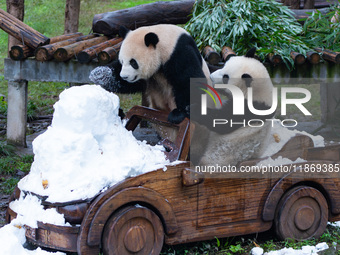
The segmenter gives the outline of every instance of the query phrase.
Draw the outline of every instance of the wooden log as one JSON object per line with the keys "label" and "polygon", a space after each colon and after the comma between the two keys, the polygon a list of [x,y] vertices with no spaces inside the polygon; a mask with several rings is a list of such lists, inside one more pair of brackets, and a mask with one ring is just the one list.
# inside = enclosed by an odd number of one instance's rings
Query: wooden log
{"label": "wooden log", "polygon": [[316,51],[320,53],[322,53],[322,58],[328,61],[338,64],[340,63],[340,52],[334,52],[330,50],[326,49],[322,50],[324,49],[317,47],[319,48],[315,48]]}
{"label": "wooden log", "polygon": [[97,57],[98,53],[108,47],[111,47],[121,42],[122,42],[123,39],[121,38],[113,38],[113,39],[106,41],[91,47],[84,50],[80,52],[77,56],[78,61],[81,63],[87,63],[89,62],[96,57]]}
{"label": "wooden log", "polygon": [[120,26],[124,26],[131,30],[143,26],[153,25],[162,23],[163,24],[184,24],[189,20],[195,0],[189,0],[187,1],[178,1],[158,2],[136,6],[131,8],[110,12],[95,15],[93,19],[92,30],[96,33],[100,33],[106,35],[116,35],[119,31]]}
{"label": "wooden log", "polygon": [[50,39],[32,28],[27,25],[18,19],[11,15],[1,9],[0,10],[0,28],[4,30],[4,31],[17,39],[32,48],[36,48],[41,45],[44,45],[49,43]]}
{"label": "wooden log", "polygon": [[237,55],[236,54],[230,47],[224,46],[222,49],[221,53],[223,61],[225,61],[225,62],[229,60],[231,56],[232,57]]}
{"label": "wooden log", "polygon": [[306,60],[306,57],[304,55],[297,52],[291,52],[290,55],[292,59],[293,59],[295,64],[300,65],[304,64]]}
{"label": "wooden log", "polygon": [[118,57],[118,53],[120,49],[122,42],[119,43],[114,46],[110,47],[109,47],[105,49],[98,54],[98,59],[99,63],[104,65],[109,63],[112,61],[117,59]]}
{"label": "wooden log", "polygon": [[212,65],[216,65],[220,62],[221,58],[220,59],[220,54],[217,53],[214,49],[209,46],[206,46],[203,50],[203,54],[204,58],[208,63]]}
{"label": "wooden log", "polygon": [[74,43],[86,40],[91,39],[99,35],[95,34],[90,34],[88,35],[82,36],[69,39],[51,44],[44,46],[38,47],[35,52],[35,56],[36,60],[44,62],[45,61],[51,60],[53,57],[53,55],[58,48],[73,44]]}
{"label": "wooden log", "polygon": [[315,0],[304,0],[304,7],[302,8],[307,9],[314,9],[315,7]]}
{"label": "wooden log", "polygon": [[67,40],[73,38],[82,36],[84,35],[80,32],[74,32],[76,33],[71,33],[58,36],[50,38],[50,44],[52,44],[58,42]]}
{"label": "wooden log", "polygon": [[268,55],[268,59],[271,64],[276,65],[281,64],[283,61],[280,55],[272,53],[271,53],[269,54]]}
{"label": "wooden log", "polygon": [[28,57],[34,56],[34,50],[26,45],[14,45],[16,46],[12,46],[10,51],[9,54],[11,59],[16,60],[20,60],[25,59]]}
{"label": "wooden log", "polygon": [[320,61],[320,56],[317,52],[313,51],[310,51],[306,53],[307,57],[307,60],[312,64],[318,64]]}
{"label": "wooden log", "polygon": [[58,61],[66,61],[77,55],[80,52],[85,49],[108,40],[109,38],[105,36],[101,36],[101,37],[94,38],[87,40],[71,44],[56,50],[53,56]]}

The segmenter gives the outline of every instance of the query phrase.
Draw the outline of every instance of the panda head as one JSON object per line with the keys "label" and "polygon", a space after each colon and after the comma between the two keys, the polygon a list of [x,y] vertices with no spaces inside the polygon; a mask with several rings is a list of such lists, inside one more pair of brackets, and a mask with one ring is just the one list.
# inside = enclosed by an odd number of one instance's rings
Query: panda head
{"label": "panda head", "polygon": [[156,33],[149,31],[146,27],[137,29],[133,31],[128,30],[122,26],[119,33],[124,39],[120,49],[119,56],[119,60],[122,66],[120,74],[121,78],[131,83],[143,79],[149,79],[153,74],[157,72],[161,64],[161,60],[160,51],[158,48],[159,44],[159,38]]}
{"label": "panda head", "polygon": [[214,84],[229,84],[234,85],[240,88],[247,99],[247,91],[250,86],[253,90],[253,99],[259,102],[263,102],[267,105],[272,105],[272,96],[273,86],[268,72],[264,65],[261,62],[254,58],[256,49],[252,48],[253,49],[249,50],[245,56],[239,56],[231,57],[225,64],[223,68],[216,71],[211,74],[211,78]]}

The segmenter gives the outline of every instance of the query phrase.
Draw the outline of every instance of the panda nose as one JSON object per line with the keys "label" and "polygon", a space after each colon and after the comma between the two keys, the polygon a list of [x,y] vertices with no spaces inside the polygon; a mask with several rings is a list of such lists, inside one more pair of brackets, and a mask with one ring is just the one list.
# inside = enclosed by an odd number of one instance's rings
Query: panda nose
{"label": "panda nose", "polygon": [[124,80],[127,80],[128,78],[128,76],[122,76],[120,77]]}

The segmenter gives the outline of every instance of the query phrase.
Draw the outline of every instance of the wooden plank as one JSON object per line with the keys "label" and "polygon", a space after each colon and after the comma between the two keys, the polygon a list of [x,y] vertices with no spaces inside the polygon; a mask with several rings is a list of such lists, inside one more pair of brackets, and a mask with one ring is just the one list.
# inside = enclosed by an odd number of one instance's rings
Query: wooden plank
{"label": "wooden plank", "polygon": [[26,238],[32,243],[36,245],[57,250],[71,252],[77,252],[77,239],[80,227],[74,227],[60,226],[39,222],[38,223],[38,228],[36,229],[30,228],[32,227],[25,226],[26,230]]}

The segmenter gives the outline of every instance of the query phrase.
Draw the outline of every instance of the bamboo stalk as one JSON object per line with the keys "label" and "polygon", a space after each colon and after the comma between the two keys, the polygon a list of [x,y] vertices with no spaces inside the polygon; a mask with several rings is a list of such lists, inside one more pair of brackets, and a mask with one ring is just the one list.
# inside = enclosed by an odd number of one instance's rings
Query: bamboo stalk
{"label": "bamboo stalk", "polygon": [[10,51],[9,54],[11,59],[16,60],[20,60],[25,59],[28,57],[34,56],[34,50],[26,45],[14,45],[16,46],[12,46]]}
{"label": "bamboo stalk", "polygon": [[77,56],[78,61],[81,63],[87,63],[89,62],[97,56],[97,54],[103,50],[108,47],[111,47],[119,43],[124,39],[120,38],[113,38],[113,39],[106,41],[86,49],[80,52]]}
{"label": "bamboo stalk", "polygon": [[58,61],[66,61],[77,55],[80,52],[85,49],[108,40],[108,37],[104,36],[95,38],[71,44],[61,48],[57,49],[54,54],[54,58]]}
{"label": "bamboo stalk", "polygon": [[320,61],[320,56],[317,52],[311,51],[310,51],[306,53],[307,57],[307,60],[312,64],[318,64]]}
{"label": "bamboo stalk", "polygon": [[225,62],[229,60],[231,56],[232,57],[237,55],[236,54],[230,47],[224,46],[222,49],[221,53],[223,61],[225,61]]}
{"label": "bamboo stalk", "polygon": [[322,58],[328,61],[338,64],[340,63],[340,52],[334,52],[330,50],[326,49],[323,50],[322,48],[315,48],[316,51],[320,53],[322,53]]}
{"label": "bamboo stalk", "polygon": [[98,60],[100,64],[107,64],[114,60],[116,60],[118,57],[118,53],[120,49],[122,42],[120,42],[114,46],[106,48],[99,53],[98,56]]}
{"label": "bamboo stalk", "polygon": [[52,59],[54,54],[56,50],[62,47],[78,42],[94,38],[94,37],[99,36],[96,34],[91,34],[87,35],[74,38],[69,39],[51,44],[39,47],[36,49],[35,56],[36,60],[41,61],[47,61]]}
{"label": "bamboo stalk", "polygon": [[291,52],[290,55],[292,59],[293,59],[295,64],[300,65],[304,64],[306,60],[306,57],[303,55],[297,52]]}
{"label": "bamboo stalk", "polygon": [[220,62],[220,55],[214,50],[210,46],[206,46],[203,50],[203,54],[204,58],[209,64],[216,65]]}

